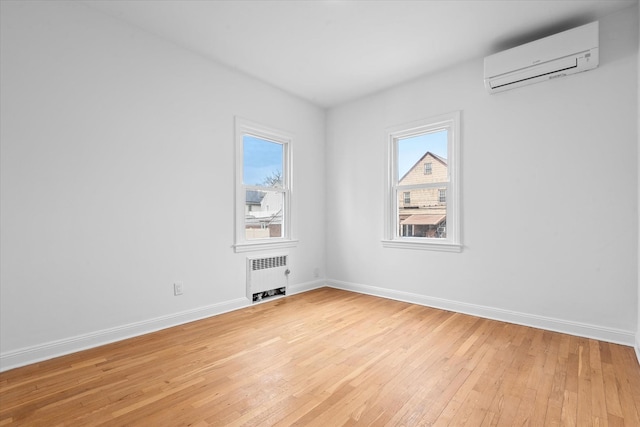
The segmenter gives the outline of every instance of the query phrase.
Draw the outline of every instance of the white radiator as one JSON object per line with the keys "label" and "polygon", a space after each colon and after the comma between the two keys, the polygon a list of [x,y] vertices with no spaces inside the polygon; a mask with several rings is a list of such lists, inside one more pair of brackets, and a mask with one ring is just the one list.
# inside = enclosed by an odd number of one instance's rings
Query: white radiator
{"label": "white radiator", "polygon": [[265,298],[281,295],[286,295],[288,278],[290,271],[288,265],[288,255],[276,255],[265,257],[247,257],[247,296],[251,301],[256,302],[263,300]]}

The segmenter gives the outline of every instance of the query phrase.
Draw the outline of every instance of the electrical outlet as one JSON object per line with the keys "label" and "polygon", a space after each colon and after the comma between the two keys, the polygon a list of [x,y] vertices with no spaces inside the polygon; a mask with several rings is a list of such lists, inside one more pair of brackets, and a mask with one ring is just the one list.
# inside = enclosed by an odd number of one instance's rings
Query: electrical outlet
{"label": "electrical outlet", "polygon": [[315,269],[314,267],[313,274],[316,279],[317,278],[320,276],[320,271],[318,267],[316,267]]}
{"label": "electrical outlet", "polygon": [[174,285],[174,294],[175,296],[182,295],[183,293],[183,282],[175,282]]}

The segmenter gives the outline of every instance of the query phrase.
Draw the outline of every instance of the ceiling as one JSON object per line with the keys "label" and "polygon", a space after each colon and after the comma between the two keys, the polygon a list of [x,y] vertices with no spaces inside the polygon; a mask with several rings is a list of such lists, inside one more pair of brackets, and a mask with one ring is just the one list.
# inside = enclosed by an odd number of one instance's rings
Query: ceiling
{"label": "ceiling", "polygon": [[125,21],[234,69],[252,76],[323,107],[331,107],[433,72],[586,23],[635,4],[638,0],[583,1],[579,0],[482,0],[448,1],[425,0],[367,1],[328,0],[320,1],[281,1],[131,0],[127,1],[89,0],[82,3]]}

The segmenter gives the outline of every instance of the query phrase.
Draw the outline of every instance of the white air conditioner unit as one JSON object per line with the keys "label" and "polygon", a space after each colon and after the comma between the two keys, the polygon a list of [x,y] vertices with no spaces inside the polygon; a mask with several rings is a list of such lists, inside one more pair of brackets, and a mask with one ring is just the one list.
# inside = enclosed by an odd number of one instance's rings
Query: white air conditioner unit
{"label": "white air conditioner unit", "polygon": [[489,56],[484,58],[484,80],[485,86],[489,92],[493,93],[593,69],[599,65],[599,24],[597,21],[541,39]]}

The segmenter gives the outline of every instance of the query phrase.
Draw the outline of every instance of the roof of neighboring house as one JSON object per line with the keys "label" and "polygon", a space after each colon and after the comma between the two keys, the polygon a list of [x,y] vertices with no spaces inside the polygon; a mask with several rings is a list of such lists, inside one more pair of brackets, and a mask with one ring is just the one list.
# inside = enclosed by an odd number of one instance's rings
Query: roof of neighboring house
{"label": "roof of neighboring house", "polygon": [[262,192],[263,191],[251,190],[247,190],[246,193],[246,204],[257,205],[261,204],[262,201],[265,196],[266,193]]}
{"label": "roof of neighboring house", "polygon": [[401,222],[402,225],[436,225],[442,222],[446,219],[446,215],[430,214],[415,214],[410,216]]}
{"label": "roof of neighboring house", "polygon": [[447,166],[447,159],[444,158],[433,153],[429,151],[428,151],[410,168],[409,168],[407,172],[400,178],[399,182],[400,182],[425,159],[429,155],[441,163],[445,166]]}

